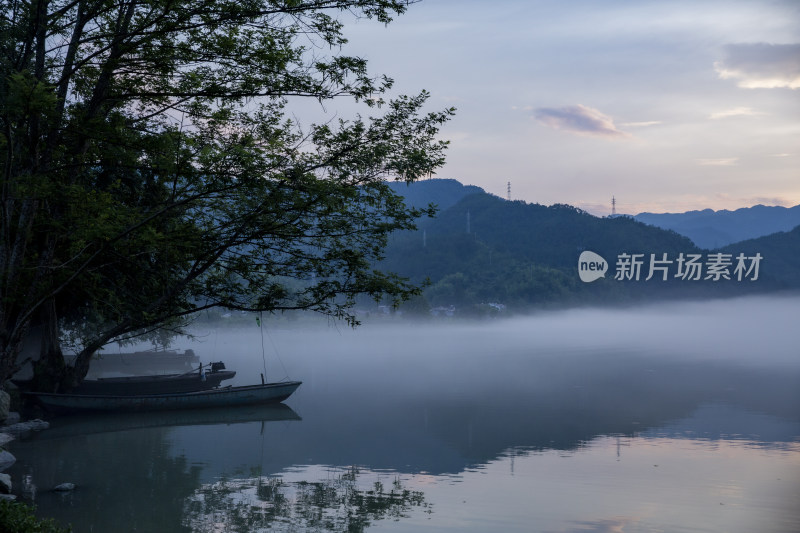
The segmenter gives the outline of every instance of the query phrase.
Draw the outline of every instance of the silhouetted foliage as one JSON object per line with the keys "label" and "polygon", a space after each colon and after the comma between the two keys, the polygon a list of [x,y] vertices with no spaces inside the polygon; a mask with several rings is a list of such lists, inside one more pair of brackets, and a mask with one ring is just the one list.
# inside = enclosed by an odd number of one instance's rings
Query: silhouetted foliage
{"label": "silhouetted foliage", "polygon": [[[17,356],[33,325],[39,323],[43,340],[39,370],[69,387],[85,375],[92,354],[106,343],[164,328],[176,331],[196,312],[214,307],[249,311],[312,310],[356,322],[349,310],[358,294],[400,302],[419,291],[400,277],[374,269],[390,232],[411,227],[424,210],[408,209],[386,184],[387,180],[415,181],[442,164],[446,142],[437,139],[438,129],[454,111],[422,113],[427,93],[385,101],[380,97],[392,84],[391,78],[369,76],[364,59],[345,55],[342,16],[373,18],[386,24],[410,3],[399,0],[304,1],[262,0],[176,3],[168,0],[122,1],[113,4],[56,0],[49,2],[2,2],[0,9],[0,135],[2,230],[0,234],[0,384],[18,369]],[[338,97],[352,97],[377,114],[302,128],[289,116],[290,97],[322,102]],[[73,367],[64,367],[61,349],[66,341],[78,354]]]}

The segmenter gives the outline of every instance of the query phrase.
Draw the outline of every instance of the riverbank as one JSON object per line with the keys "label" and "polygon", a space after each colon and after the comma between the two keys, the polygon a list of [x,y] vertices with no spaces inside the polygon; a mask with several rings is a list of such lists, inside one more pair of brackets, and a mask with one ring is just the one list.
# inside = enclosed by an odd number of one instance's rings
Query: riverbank
{"label": "riverbank", "polygon": [[[18,495],[13,492],[13,483],[10,475],[5,473],[16,461],[15,456],[5,449],[6,444],[37,431],[41,431],[49,428],[49,423],[39,419],[23,421],[19,412],[11,411],[11,396],[6,392],[0,389],[0,531],[7,533],[68,533],[72,529],[59,527],[52,519],[41,519],[35,516],[34,507],[23,502],[16,502]],[[20,493],[24,496],[26,487],[22,482]]]}
{"label": "riverbank", "polygon": [[11,406],[11,396],[6,392],[0,389],[0,500],[16,500],[17,495],[13,493],[13,487],[11,477],[5,473],[16,461],[16,457],[4,448],[9,443],[32,432],[45,430],[49,428],[49,422],[39,419],[23,421],[19,412],[10,410]]}

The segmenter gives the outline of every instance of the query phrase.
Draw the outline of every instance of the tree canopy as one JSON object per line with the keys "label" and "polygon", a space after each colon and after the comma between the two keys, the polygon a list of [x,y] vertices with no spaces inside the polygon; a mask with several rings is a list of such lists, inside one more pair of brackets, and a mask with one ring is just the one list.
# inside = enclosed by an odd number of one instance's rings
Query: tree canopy
{"label": "tree canopy", "polygon": [[[66,387],[85,376],[92,353],[110,341],[162,328],[178,328],[191,314],[212,307],[254,311],[309,309],[354,321],[349,309],[356,295],[387,296],[398,302],[418,292],[416,287],[398,276],[375,269],[390,232],[409,228],[428,210],[410,209],[387,185],[387,180],[413,181],[442,165],[446,144],[437,134],[454,109],[424,113],[427,93],[383,100],[393,80],[369,75],[365,59],[344,55],[344,18],[365,16],[387,24],[411,2],[391,0],[206,0],[188,3],[171,0],[2,0],[0,12],[0,158],[3,162],[0,212],[0,384],[20,368],[19,353],[35,325],[42,335],[41,358]],[[341,119],[302,128],[290,115],[292,100],[303,97],[321,102],[340,97],[353,98],[376,116]],[[78,354],[73,367],[63,368],[61,346],[68,341]]]}

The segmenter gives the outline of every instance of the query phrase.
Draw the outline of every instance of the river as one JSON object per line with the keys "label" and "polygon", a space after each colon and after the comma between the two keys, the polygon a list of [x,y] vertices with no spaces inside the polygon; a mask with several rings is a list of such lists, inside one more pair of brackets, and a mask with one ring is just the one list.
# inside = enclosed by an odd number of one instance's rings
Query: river
{"label": "river", "polygon": [[[232,384],[258,383],[264,370],[272,380],[291,378],[304,383],[283,405],[217,410],[110,416],[62,416],[51,419],[51,428],[8,445],[18,460],[8,472],[21,498],[36,504],[38,514],[71,524],[75,532],[369,531],[640,532],[792,532],[800,530],[800,336],[800,298],[750,298],[706,302],[677,302],[623,309],[585,309],[542,313],[497,321],[421,323],[371,320],[355,331],[337,324],[301,324],[265,319],[263,325],[197,329],[198,339],[179,341],[179,348],[191,347],[206,362],[222,359],[237,375]],[[58,493],[51,489],[63,481],[77,484],[74,492]]]}

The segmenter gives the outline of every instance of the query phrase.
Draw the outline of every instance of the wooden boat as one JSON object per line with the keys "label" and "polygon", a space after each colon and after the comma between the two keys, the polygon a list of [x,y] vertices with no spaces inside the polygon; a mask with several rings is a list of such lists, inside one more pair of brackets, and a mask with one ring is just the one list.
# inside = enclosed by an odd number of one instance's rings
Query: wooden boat
{"label": "wooden boat", "polygon": [[99,378],[90,380],[85,380],[77,387],[72,390],[70,394],[91,395],[104,395],[125,396],[151,394],[184,393],[213,389],[220,386],[222,381],[235,377],[236,371],[218,370],[202,374],[198,371],[182,374],[172,374]]}
{"label": "wooden boat", "polygon": [[[236,375],[236,371],[226,371],[223,362],[215,362],[205,366],[211,367],[209,372],[199,368],[193,371],[180,374],[164,374],[112,377],[104,377],[83,380],[81,384],[69,391],[70,394],[89,395],[104,395],[123,396],[193,392],[212,389],[219,387],[222,381],[230,379]],[[22,391],[30,391],[32,387],[32,380],[12,380]]]}
{"label": "wooden boat", "polygon": [[82,412],[91,411],[102,412],[145,411],[202,408],[277,403],[286,399],[302,384],[298,380],[257,385],[233,387],[232,386],[195,392],[181,393],[120,396],[116,395],[95,395],[28,392],[22,394],[34,399],[44,408],[53,412]]}
{"label": "wooden boat", "polygon": [[199,365],[200,359],[191,348],[181,352],[174,350],[148,350],[125,353],[109,353],[101,352],[94,357],[91,363],[91,372],[116,372],[137,373],[157,371],[168,371],[175,372],[191,370]]}

